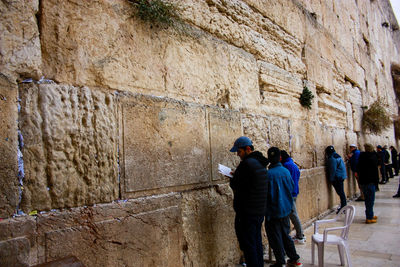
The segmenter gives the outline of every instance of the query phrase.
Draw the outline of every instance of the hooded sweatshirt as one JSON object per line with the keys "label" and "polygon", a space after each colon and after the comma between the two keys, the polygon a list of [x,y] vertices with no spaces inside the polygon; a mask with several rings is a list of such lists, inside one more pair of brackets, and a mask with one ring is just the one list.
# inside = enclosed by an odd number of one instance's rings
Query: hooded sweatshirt
{"label": "hooded sweatshirt", "polygon": [[299,193],[299,185],[300,171],[298,167],[290,157],[289,157],[282,163],[284,167],[288,169],[290,173],[294,183],[294,187],[292,192],[292,196],[296,198]]}
{"label": "hooded sweatshirt", "polygon": [[345,165],[341,157],[335,152],[334,152],[330,155],[328,155],[327,162],[327,173],[329,181],[334,182],[334,181],[343,180],[347,178],[347,175]]}
{"label": "hooded sweatshirt", "polygon": [[240,214],[263,215],[265,214],[267,195],[267,171],[266,167],[268,163],[268,159],[263,156],[261,152],[255,151],[245,157],[238,166],[230,182],[230,186],[233,190],[234,196],[233,206],[236,213]]}

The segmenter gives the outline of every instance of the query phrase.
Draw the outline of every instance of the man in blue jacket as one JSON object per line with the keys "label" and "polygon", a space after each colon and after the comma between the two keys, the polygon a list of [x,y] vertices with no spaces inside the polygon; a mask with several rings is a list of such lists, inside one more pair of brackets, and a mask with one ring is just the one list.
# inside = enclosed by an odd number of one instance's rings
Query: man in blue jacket
{"label": "man in blue jacket", "polygon": [[[265,228],[269,243],[274,253],[276,259],[276,263],[270,266],[276,267],[277,266],[282,267],[282,265],[287,264],[287,266],[303,266],[299,261],[300,257],[297,253],[292,238],[289,236],[290,228],[289,214],[291,213],[293,202],[292,194],[294,185],[290,172],[280,163],[280,150],[276,147],[271,147],[268,151],[268,158],[270,163],[267,175],[268,189],[268,193]],[[287,262],[285,260],[285,252],[289,259]]]}
{"label": "man in blue jacket", "polygon": [[347,177],[345,165],[341,157],[336,152],[333,146],[329,146],[325,149],[326,157],[327,157],[326,164],[328,180],[330,181],[339,197],[340,197],[340,206],[337,211],[337,213],[345,206],[347,205],[347,201],[346,196],[344,190],[344,181]]}
{"label": "man in blue jacket", "polygon": [[235,152],[240,157],[241,161],[234,173],[230,182],[230,186],[234,194],[233,206],[236,213],[235,220],[235,229],[240,248],[243,252],[247,267],[264,267],[262,239],[261,230],[266,208],[267,194],[267,171],[266,167],[268,163],[268,159],[263,156],[261,152],[255,151],[251,141],[248,137],[242,136],[237,139],[230,151]]}
{"label": "man in blue jacket", "polygon": [[360,190],[360,196],[355,200],[358,201],[364,201],[364,195],[361,187],[359,181],[357,174],[356,169],[359,159],[360,155],[360,151],[355,144],[350,144],[349,149],[350,147],[350,152],[347,157],[348,157],[348,161],[350,165],[350,167],[356,178],[358,186]]}
{"label": "man in blue jacket", "polygon": [[296,204],[297,195],[299,194],[299,185],[300,171],[298,167],[289,155],[285,150],[281,150],[281,162],[284,167],[289,170],[292,179],[294,183],[293,192],[292,190],[293,204],[292,209],[289,215],[290,220],[293,224],[297,234],[293,238],[294,242],[298,244],[305,244],[306,240],[303,231],[301,223],[299,217],[297,213]]}

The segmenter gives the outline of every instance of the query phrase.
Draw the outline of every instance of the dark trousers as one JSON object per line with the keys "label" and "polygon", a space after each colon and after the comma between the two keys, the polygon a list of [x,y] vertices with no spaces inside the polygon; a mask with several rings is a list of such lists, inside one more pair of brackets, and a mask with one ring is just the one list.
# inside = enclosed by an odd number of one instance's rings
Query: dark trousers
{"label": "dark trousers", "polygon": [[264,267],[263,255],[263,251],[261,229],[264,218],[264,216],[256,215],[240,215],[236,214],[235,221],[235,229],[237,237],[240,247],[244,254],[246,265],[249,267]]}
{"label": "dark trousers", "polygon": [[365,205],[365,211],[366,219],[373,219],[374,214],[373,209],[375,198],[375,189],[376,189],[374,184],[370,183],[371,184],[361,185],[364,193]]}
{"label": "dark trousers", "polygon": [[292,239],[289,235],[290,229],[290,221],[288,215],[287,217],[276,219],[271,219],[265,222],[265,228],[267,235],[269,244],[273,250],[276,260],[277,264],[286,264],[285,257],[285,252],[289,259],[295,261],[301,257],[297,253]]}
{"label": "dark trousers", "polygon": [[385,165],[381,165],[380,172],[381,172],[382,180],[380,181],[387,181],[388,179],[388,178]]}
{"label": "dark trousers", "polygon": [[392,164],[388,164],[385,166],[386,172],[386,178],[387,176],[386,180],[388,180],[389,176],[391,178],[393,178],[393,166]]}
{"label": "dark trousers", "polygon": [[395,176],[398,176],[399,174],[399,163],[396,159],[396,161],[393,161],[392,165],[395,172]]}
{"label": "dark trousers", "polygon": [[336,192],[340,198],[340,209],[347,205],[347,201],[346,196],[344,190],[344,186],[343,184],[344,180],[339,179],[341,180],[336,180],[332,182],[332,184]]}

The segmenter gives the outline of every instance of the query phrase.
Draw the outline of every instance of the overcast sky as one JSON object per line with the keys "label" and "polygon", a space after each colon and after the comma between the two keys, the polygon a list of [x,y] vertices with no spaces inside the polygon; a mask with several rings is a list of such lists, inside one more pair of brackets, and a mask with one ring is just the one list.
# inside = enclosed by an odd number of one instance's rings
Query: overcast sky
{"label": "overcast sky", "polygon": [[399,24],[400,24],[400,0],[390,0],[393,10],[396,16],[396,18]]}

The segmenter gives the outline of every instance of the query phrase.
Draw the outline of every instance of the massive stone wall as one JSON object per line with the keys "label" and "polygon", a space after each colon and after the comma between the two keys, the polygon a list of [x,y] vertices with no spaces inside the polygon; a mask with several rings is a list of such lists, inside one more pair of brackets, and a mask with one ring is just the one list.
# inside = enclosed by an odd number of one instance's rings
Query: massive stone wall
{"label": "massive stone wall", "polygon": [[[397,95],[393,83],[400,70],[400,31],[388,1],[346,1],[176,0],[181,18],[186,26],[184,32],[161,28],[141,21],[133,16],[133,7],[125,0],[62,1],[58,0],[24,1],[0,1],[0,111],[2,123],[0,149],[3,159],[0,164],[0,266],[29,266],[75,254],[86,266],[231,266],[240,256],[233,228],[232,194],[227,180],[217,173],[218,162],[235,168],[239,160],[229,149],[236,137],[244,134],[252,138],[257,149],[264,153],[273,145],[288,150],[302,169],[297,211],[305,223],[336,205],[339,199],[325,179],[324,148],[332,144],[343,157],[349,143],[397,144],[393,126],[376,136],[361,127],[363,108],[380,98],[391,116],[398,115]],[[299,104],[299,97],[305,85],[315,96],[310,111]],[[357,190],[353,176],[345,184],[346,193],[353,197]]]}

